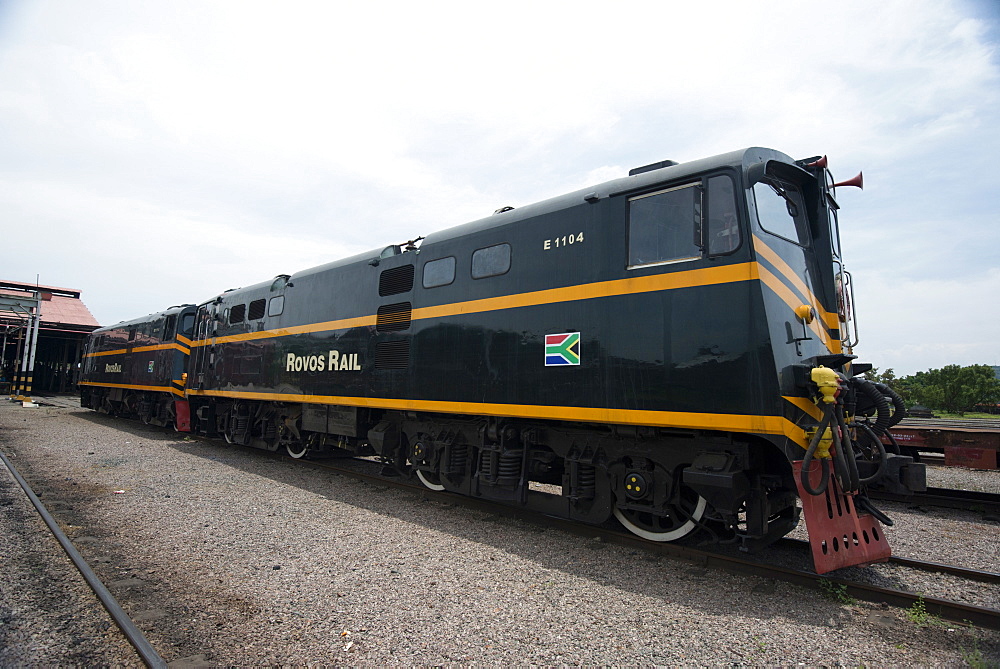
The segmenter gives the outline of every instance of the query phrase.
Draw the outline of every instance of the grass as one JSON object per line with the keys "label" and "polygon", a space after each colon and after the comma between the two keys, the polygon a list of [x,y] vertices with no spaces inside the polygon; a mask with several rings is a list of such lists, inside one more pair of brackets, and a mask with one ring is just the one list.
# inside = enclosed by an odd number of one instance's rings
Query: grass
{"label": "grass", "polygon": [[827,599],[842,604],[853,604],[856,600],[848,594],[846,584],[838,583],[825,579],[819,579],[820,588]]}

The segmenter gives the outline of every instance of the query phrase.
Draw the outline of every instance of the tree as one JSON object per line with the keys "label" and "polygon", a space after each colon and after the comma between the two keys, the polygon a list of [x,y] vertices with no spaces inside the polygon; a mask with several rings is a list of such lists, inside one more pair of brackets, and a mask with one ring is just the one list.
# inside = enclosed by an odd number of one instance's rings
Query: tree
{"label": "tree", "polygon": [[908,398],[932,408],[962,414],[979,403],[994,403],[1000,400],[1000,381],[996,377],[992,367],[985,365],[974,365],[963,367],[956,365],[949,365],[939,369],[931,369],[900,380],[900,387],[905,390]]}
{"label": "tree", "polygon": [[899,380],[895,375],[893,368],[887,368],[884,372],[880,372],[878,368],[874,367],[863,374],[868,381],[881,383],[895,390]]}
{"label": "tree", "polygon": [[878,368],[874,367],[863,374],[868,381],[884,384],[901,396],[907,405],[911,405],[915,403],[912,399],[912,394],[906,382],[910,377],[897,378],[893,368],[887,368],[884,372],[880,372]]}

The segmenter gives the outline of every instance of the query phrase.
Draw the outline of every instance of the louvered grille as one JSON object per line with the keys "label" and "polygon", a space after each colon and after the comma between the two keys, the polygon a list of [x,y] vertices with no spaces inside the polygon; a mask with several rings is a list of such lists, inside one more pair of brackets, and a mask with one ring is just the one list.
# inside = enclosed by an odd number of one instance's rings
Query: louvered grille
{"label": "louvered grille", "polygon": [[404,369],[408,367],[409,353],[410,344],[409,340],[378,343],[376,347],[375,364],[377,369]]}
{"label": "louvered grille", "polygon": [[379,296],[386,296],[408,292],[412,290],[414,275],[414,266],[410,264],[386,270],[380,274],[379,285]]}
{"label": "louvered grille", "polygon": [[376,332],[387,332],[400,331],[408,329],[410,325],[412,312],[411,303],[406,302],[380,306],[377,312]]}
{"label": "louvered grille", "polygon": [[229,324],[241,323],[245,320],[246,307],[245,303],[232,306],[229,315]]}
{"label": "louvered grille", "polygon": [[260,299],[250,302],[249,309],[248,320],[258,320],[263,318],[265,313],[265,307],[266,301],[263,299]]}

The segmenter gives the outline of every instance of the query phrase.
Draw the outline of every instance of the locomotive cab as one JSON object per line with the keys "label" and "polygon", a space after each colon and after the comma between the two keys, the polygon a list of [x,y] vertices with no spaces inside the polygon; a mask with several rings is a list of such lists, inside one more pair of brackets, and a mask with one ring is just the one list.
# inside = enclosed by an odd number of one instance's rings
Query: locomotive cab
{"label": "locomotive cab", "polygon": [[[897,452],[887,452],[883,440],[891,441],[887,429],[904,416],[901,399],[886,387],[873,385],[859,375],[871,366],[854,365],[853,348],[858,342],[856,317],[850,308],[851,276],[845,269],[841,255],[836,185],[859,185],[862,177],[835,185],[824,157],[790,163],[759,155],[760,160],[747,168],[747,201],[753,243],[763,283],[771,289],[764,292],[776,372],[781,382],[785,417],[803,432],[805,441],[791,429],[784,450],[792,466],[810,536],[816,568],[820,573],[843,566],[882,560],[890,554],[880,527],[892,521],[875,509],[863,492],[868,485],[880,485],[901,492],[924,489],[924,467]],[[832,514],[829,509],[842,509],[844,513]]]}

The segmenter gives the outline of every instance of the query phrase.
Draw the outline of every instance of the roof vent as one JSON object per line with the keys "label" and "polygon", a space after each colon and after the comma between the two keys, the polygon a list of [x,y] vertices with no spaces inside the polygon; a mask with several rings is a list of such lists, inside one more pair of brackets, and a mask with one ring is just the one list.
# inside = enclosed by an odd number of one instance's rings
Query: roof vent
{"label": "roof vent", "polygon": [[640,167],[634,168],[629,171],[629,176],[632,176],[648,172],[667,167],[678,165],[678,162],[670,160],[665,160],[658,162]]}

